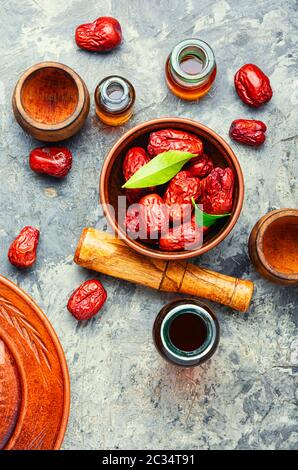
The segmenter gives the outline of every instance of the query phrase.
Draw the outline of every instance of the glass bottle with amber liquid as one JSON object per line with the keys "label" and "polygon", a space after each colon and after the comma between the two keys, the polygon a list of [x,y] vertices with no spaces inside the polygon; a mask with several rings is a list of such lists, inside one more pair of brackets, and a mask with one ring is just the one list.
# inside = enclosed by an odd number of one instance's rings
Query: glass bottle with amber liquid
{"label": "glass bottle with amber liquid", "polygon": [[104,78],[98,85],[95,91],[95,96],[96,114],[102,122],[110,126],[120,126],[129,120],[132,115],[135,101],[135,91],[133,85],[126,79],[117,75]]}
{"label": "glass bottle with amber liquid", "polygon": [[199,99],[208,93],[216,77],[216,63],[214,54],[212,48],[205,42],[199,39],[186,39],[175,46],[167,60],[165,69],[167,86],[173,94],[182,99],[190,101]]}

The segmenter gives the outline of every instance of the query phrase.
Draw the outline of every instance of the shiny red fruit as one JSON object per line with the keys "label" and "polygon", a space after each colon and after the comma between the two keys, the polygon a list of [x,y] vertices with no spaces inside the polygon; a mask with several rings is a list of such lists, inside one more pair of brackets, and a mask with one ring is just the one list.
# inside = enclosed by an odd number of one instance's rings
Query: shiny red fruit
{"label": "shiny red fruit", "polygon": [[79,286],[73,293],[69,299],[67,306],[70,313],[78,320],[87,320],[91,318],[98,313],[104,304],[107,298],[107,294],[103,286],[100,281],[94,279],[92,280],[88,280]]}
{"label": "shiny red fruit", "polygon": [[40,147],[42,148],[37,148],[31,151],[29,158],[29,163],[30,167],[34,172],[48,175],[54,177],[59,178],[63,178],[67,175],[71,168],[72,164],[72,154],[67,148],[63,147],[60,148],[56,147]]}
{"label": "shiny red fruit", "polygon": [[75,37],[76,42],[79,47],[88,51],[101,52],[109,51],[119,46],[122,40],[122,32],[120,24],[114,17],[100,17],[93,22],[80,25],[76,28]]}
{"label": "shiny red fruit", "polygon": [[27,226],[22,229],[20,233],[15,239],[12,243],[9,249],[8,253],[8,257],[11,264],[19,268],[26,268],[31,267],[34,263],[36,259],[36,255],[39,239],[40,234],[39,230],[31,226]]}

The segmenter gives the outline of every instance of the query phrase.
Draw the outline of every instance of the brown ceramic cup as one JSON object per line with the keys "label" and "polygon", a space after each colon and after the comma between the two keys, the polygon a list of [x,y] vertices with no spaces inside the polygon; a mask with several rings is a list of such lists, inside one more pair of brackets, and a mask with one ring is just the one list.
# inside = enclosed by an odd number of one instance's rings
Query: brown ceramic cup
{"label": "brown ceramic cup", "polygon": [[[129,246],[145,256],[166,260],[179,260],[197,256],[209,251],[223,241],[231,231],[239,218],[244,198],[244,183],[241,168],[237,158],[228,144],[217,134],[213,130],[198,122],[182,118],[159,118],[140,124],[127,132],[117,141],[108,154],[104,163],[100,179],[100,198],[104,212],[109,223],[119,237],[124,239]],[[201,138],[203,142],[205,152],[212,157],[215,166],[229,167],[234,171],[235,179],[234,202],[231,215],[214,225],[206,237],[202,246],[192,250],[172,252],[164,252],[153,246],[129,238],[118,222],[118,196],[124,196],[124,191],[121,187],[124,183],[122,168],[123,160],[126,153],[133,146],[147,147],[149,133],[166,128],[178,129],[192,133]]]}
{"label": "brown ceramic cup", "polygon": [[84,82],[81,78],[74,70],[67,66],[56,62],[43,62],[30,67],[20,78],[14,90],[12,101],[13,109],[16,120],[23,129],[37,139],[47,142],[57,142],[69,138],[79,131],[83,125],[88,115],[90,107],[90,95]]}
{"label": "brown ceramic cup", "polygon": [[[250,258],[259,273],[269,281],[281,284],[293,285],[298,284],[298,215],[298,210],[284,208],[272,211],[265,215],[256,223],[251,232],[248,245]],[[269,238],[275,230],[282,240],[275,248],[277,255],[273,256],[273,247],[268,246]],[[285,242],[290,233],[292,242],[294,244],[295,233],[297,233],[296,247],[296,251],[291,253],[285,252]],[[291,263],[288,262],[288,255],[291,255]]]}

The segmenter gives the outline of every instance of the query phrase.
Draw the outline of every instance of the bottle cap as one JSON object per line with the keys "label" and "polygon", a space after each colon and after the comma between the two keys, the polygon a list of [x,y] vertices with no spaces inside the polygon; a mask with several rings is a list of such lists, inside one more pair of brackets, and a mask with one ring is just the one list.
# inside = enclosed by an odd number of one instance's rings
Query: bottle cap
{"label": "bottle cap", "polygon": [[101,83],[100,90],[100,98],[101,104],[105,107],[107,111],[112,112],[119,112],[125,110],[130,104],[132,100],[129,83],[124,79],[117,76],[113,76],[108,78]]}

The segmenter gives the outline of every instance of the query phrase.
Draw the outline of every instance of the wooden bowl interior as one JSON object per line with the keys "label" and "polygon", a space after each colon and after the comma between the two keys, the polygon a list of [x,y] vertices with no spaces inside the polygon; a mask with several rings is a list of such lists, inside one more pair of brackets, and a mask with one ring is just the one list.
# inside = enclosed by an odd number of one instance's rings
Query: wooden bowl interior
{"label": "wooden bowl interior", "polygon": [[[265,259],[274,270],[286,275],[298,275],[298,217],[294,216],[282,216],[268,225],[262,237],[262,251]],[[274,243],[272,242],[277,239],[279,243]],[[289,245],[291,248],[291,252],[289,252]]]}
{"label": "wooden bowl interior", "polygon": [[33,121],[44,124],[53,125],[63,122],[73,114],[78,104],[79,98],[79,93],[77,85],[73,77],[64,70],[54,67],[45,67],[35,71],[26,78],[21,91],[21,99],[24,110]]}
{"label": "wooden bowl interior", "polygon": [[[204,152],[211,157],[215,165],[223,168],[229,167],[234,171],[235,177],[235,182],[234,201],[232,213],[235,211],[239,194],[239,182],[234,164],[229,154],[219,141],[206,131],[202,130],[198,130],[196,126],[189,123],[155,123],[145,129],[138,130],[133,136],[130,136],[118,147],[108,168],[105,179],[105,186],[106,202],[112,205],[115,211],[116,218],[115,223],[120,230],[122,229],[118,224],[118,196],[124,196],[126,192],[120,187],[125,183],[122,170],[123,160],[127,151],[132,147],[137,146],[145,148],[147,147],[150,132],[159,130],[165,128],[175,128],[190,132],[198,136],[202,139],[204,147]],[[219,236],[229,224],[230,216],[221,220],[213,226],[211,230],[204,239],[203,247],[208,244]],[[133,240],[134,244],[146,247],[148,253],[160,252],[169,258],[182,252],[176,251],[172,253],[162,251],[153,245],[135,240]],[[162,196],[165,190],[166,184],[157,188],[157,192]]]}

